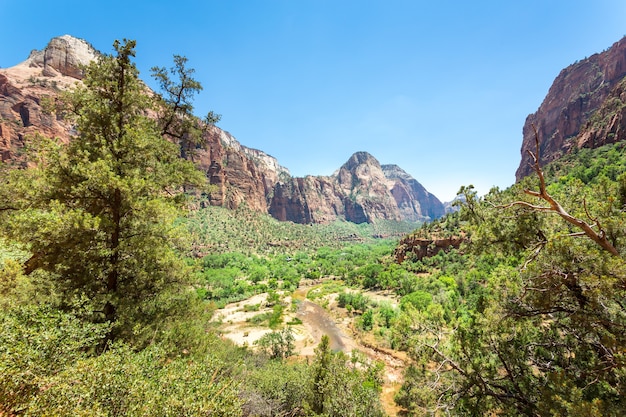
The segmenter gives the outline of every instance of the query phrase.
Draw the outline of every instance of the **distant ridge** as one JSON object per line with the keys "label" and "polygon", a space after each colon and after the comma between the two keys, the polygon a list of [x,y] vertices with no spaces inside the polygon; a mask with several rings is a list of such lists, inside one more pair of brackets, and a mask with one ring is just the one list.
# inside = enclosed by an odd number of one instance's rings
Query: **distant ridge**
{"label": "distant ridge", "polygon": [[[357,152],[331,176],[311,176],[296,178],[273,157],[260,150],[248,148],[238,142],[230,133],[213,126],[207,129],[202,147],[190,158],[204,171],[215,190],[205,197],[206,204],[235,208],[243,204],[256,211],[267,213],[280,220],[306,224],[313,223],[328,223],[338,219],[359,223],[383,220],[421,222],[441,217],[445,213],[444,205],[418,182],[396,165],[382,165],[368,152]],[[66,142],[71,140],[73,132],[68,122],[42,111],[41,102],[43,97],[54,97],[62,90],[72,88],[83,76],[81,67],[97,57],[99,53],[87,41],[66,35],[51,40],[43,50],[34,50],[25,61],[11,68],[0,69],[0,157],[3,162],[20,165],[23,161],[23,150],[32,135],[38,133],[50,137],[57,137]]]}

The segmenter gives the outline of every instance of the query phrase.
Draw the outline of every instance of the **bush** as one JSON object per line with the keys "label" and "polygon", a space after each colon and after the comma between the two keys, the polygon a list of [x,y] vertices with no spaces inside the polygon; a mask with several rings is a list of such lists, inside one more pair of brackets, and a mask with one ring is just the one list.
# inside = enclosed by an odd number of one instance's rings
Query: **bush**
{"label": "bush", "polygon": [[47,389],[41,391],[29,409],[29,415],[37,416],[58,415],[93,416],[119,415],[130,416],[195,416],[200,415],[223,416],[241,416],[241,408],[237,385],[226,375],[221,365],[208,358],[199,361],[188,358],[171,359],[157,346],[151,346],[138,353],[133,352],[128,346],[119,345],[99,356],[81,360],[49,379]]}
{"label": "bush", "polygon": [[109,325],[100,325],[81,322],[76,316],[58,311],[46,305],[38,306],[19,307],[3,312],[0,316],[0,414],[13,415],[26,408],[33,398],[50,384],[49,378],[60,372],[67,366],[80,359],[87,357],[88,352],[92,351],[101,343],[109,329]]}
{"label": "bush", "polygon": [[425,311],[428,306],[432,303],[432,296],[430,293],[423,291],[419,290],[409,294],[401,298],[400,304],[403,309],[405,308],[406,304],[410,304],[420,311]]}
{"label": "bush", "polygon": [[361,311],[365,311],[367,307],[370,303],[370,299],[361,293],[342,292],[338,297],[338,306],[343,308],[347,308],[347,306],[351,306],[355,310]]}
{"label": "bush", "polygon": [[260,339],[255,342],[271,359],[283,359],[293,355],[295,347],[293,331],[289,326],[280,331],[275,331],[263,335]]}
{"label": "bush", "polygon": [[373,310],[369,309],[365,311],[361,317],[361,328],[366,331],[368,331],[372,329],[373,325]]}

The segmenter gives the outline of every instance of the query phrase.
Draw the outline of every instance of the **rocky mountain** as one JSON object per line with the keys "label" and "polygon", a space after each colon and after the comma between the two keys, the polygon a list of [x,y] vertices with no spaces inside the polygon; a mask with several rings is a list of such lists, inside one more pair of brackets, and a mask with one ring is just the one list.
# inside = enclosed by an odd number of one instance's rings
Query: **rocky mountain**
{"label": "rocky mountain", "polygon": [[71,126],[42,111],[41,102],[42,97],[53,97],[60,91],[71,87],[82,78],[81,65],[86,64],[97,56],[97,51],[86,42],[66,35],[51,40],[47,47],[41,51],[34,50],[25,61],[13,67],[0,70],[0,157],[2,161],[16,160],[25,145],[26,138],[36,132],[51,137],[57,137],[66,142],[70,138]]}
{"label": "rocky mountain", "polygon": [[535,152],[535,139],[532,124],[537,128],[540,146],[540,161],[542,165],[556,159],[574,147],[593,147],[626,139],[626,118],[624,117],[625,89],[623,80],[626,75],[626,38],[622,38],[605,51],[591,56],[573,64],[562,70],[553,83],[538,110],[527,117],[523,130],[522,157],[515,176],[518,181],[532,172],[528,150]]}
{"label": "rocky mountain", "polygon": [[285,220],[301,223],[324,223],[340,218],[356,223],[372,222],[378,219],[401,221],[426,221],[443,216],[445,211],[442,203],[407,173],[395,165],[382,165],[367,152],[357,152],[338,170],[332,176],[308,176],[304,178],[290,178],[276,184],[270,206],[270,214],[280,220]]}
{"label": "rocky mountain", "polygon": [[[270,214],[280,220],[302,223],[326,223],[340,218],[357,223],[370,222],[380,219],[403,221],[422,221],[437,218],[444,214],[444,205],[408,174],[395,165],[380,165],[376,159],[364,152],[356,152],[333,176],[311,176],[296,178],[273,157],[261,151],[243,146],[229,133],[213,126],[208,128],[204,136],[205,145],[190,157],[206,174],[216,190],[206,197],[209,204],[235,208],[244,203],[252,209]],[[51,40],[44,50],[31,52],[27,60],[11,68],[0,70],[0,157],[3,162],[19,163],[23,161],[22,151],[31,136],[36,133],[69,141],[74,133],[71,126],[61,118],[57,119],[42,110],[43,97],[53,99],[59,92],[73,87],[83,77],[81,66],[96,58],[99,53],[86,41],[66,35]]]}

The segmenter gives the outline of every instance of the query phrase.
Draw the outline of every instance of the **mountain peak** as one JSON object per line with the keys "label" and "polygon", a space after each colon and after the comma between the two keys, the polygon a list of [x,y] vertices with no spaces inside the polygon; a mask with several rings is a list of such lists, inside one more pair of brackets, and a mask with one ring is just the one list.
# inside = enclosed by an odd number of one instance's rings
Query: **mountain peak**
{"label": "mountain peak", "polygon": [[367,164],[372,164],[380,166],[379,162],[372,155],[367,152],[363,151],[358,151],[353,154],[349,159],[342,167],[343,168],[351,171],[355,168],[360,165]]}
{"label": "mountain peak", "polygon": [[42,68],[41,75],[48,77],[54,77],[59,75],[71,77],[77,79],[82,79],[83,75],[82,66],[86,65],[97,57],[99,53],[93,46],[84,40],[68,35],[63,35],[52,39],[43,50],[33,50],[30,54],[27,60],[19,65],[31,68]]}
{"label": "mountain peak", "polygon": [[387,178],[394,179],[413,180],[413,177],[397,165],[393,164],[386,164],[381,166],[384,173]]}

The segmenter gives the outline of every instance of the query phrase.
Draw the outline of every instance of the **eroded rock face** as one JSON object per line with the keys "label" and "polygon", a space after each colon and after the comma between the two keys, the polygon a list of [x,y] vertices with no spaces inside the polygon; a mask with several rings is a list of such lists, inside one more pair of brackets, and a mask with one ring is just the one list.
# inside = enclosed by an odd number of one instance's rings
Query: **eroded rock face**
{"label": "eroded rock face", "polygon": [[401,240],[394,251],[394,255],[396,262],[401,263],[407,258],[412,257],[417,260],[421,260],[425,258],[434,256],[441,251],[447,252],[453,249],[459,249],[462,243],[467,239],[457,236],[442,238],[422,238],[410,235],[408,235]]}
{"label": "eroded rock face", "polygon": [[43,51],[32,51],[26,62],[30,67],[42,68],[42,75],[48,77],[53,77],[59,75],[67,76],[77,79],[82,79],[83,73],[81,66],[86,65],[97,57],[99,54],[90,44],[83,40],[68,35],[64,35],[51,40]]}
{"label": "eroded rock face", "polygon": [[208,198],[211,205],[222,206],[233,209],[244,203],[254,210],[268,213],[269,198],[275,185],[280,178],[290,178],[289,171],[285,168],[279,165],[277,160],[271,156],[259,150],[248,148],[240,144],[232,135],[212,125],[205,134],[203,147],[188,157],[200,168],[205,172],[210,184],[215,186],[216,190],[211,192]]}
{"label": "eroded rock face", "polygon": [[[357,152],[332,176],[295,178],[271,156],[261,151],[243,146],[230,134],[216,127],[209,127],[205,133],[203,146],[188,156],[207,176],[214,189],[206,200],[208,204],[234,208],[244,204],[254,210],[270,214],[280,220],[301,223],[327,223],[341,218],[356,223],[371,222],[378,219],[420,221],[441,217],[444,211],[442,203],[405,172],[393,165],[381,166],[378,161],[366,152]],[[71,125],[42,110],[43,98],[54,99],[61,91],[73,88],[83,76],[81,67],[97,57],[98,53],[87,42],[66,35],[52,40],[44,50],[32,52],[28,59],[15,67],[0,70],[0,156],[4,162],[21,163],[21,150],[33,134],[38,133],[48,137],[56,137],[67,143],[75,133]]]}
{"label": "eroded rock face", "polygon": [[[575,146],[594,146],[605,141],[597,135],[592,135],[580,140],[577,137],[595,111],[603,105],[613,90],[626,75],[626,37],[614,44],[607,50],[578,62],[562,70],[553,83],[537,112],[528,116],[523,129],[523,141],[521,149],[521,162],[516,172],[517,181],[532,173],[531,159],[527,151],[536,152],[534,131],[532,125],[537,126],[540,148],[540,163],[543,165],[558,158]],[[616,119],[609,130],[617,130]]]}
{"label": "eroded rock face", "polygon": [[0,72],[0,161],[20,163],[22,151],[30,137],[39,134],[49,137],[56,137],[64,141],[69,140],[69,134],[70,126],[59,120],[53,115],[47,114],[42,110],[41,100],[44,91],[49,96],[53,96],[53,92],[48,93],[46,89],[40,86],[23,86],[17,81]]}
{"label": "eroded rock face", "polygon": [[294,178],[276,184],[269,211],[275,218],[300,223],[325,223],[341,218],[355,223],[372,222],[380,219],[400,221],[425,221],[440,217],[444,214],[444,206],[436,197],[429,193],[412,177],[395,165],[387,165],[381,166],[375,158],[366,152],[357,152],[336,172],[331,177],[318,177]]}
{"label": "eroded rock face", "polygon": [[445,206],[432,194],[427,191],[420,183],[399,167],[396,165],[382,165],[383,172],[390,183],[388,183],[390,191],[396,202],[402,218],[406,220],[415,221],[421,221],[425,219],[435,219],[443,216],[446,212]]}
{"label": "eroded rock face", "polygon": [[626,78],[624,78],[609,94],[600,107],[581,129],[576,139],[577,146],[580,148],[584,147],[593,148],[608,144],[626,140]]}
{"label": "eroded rock face", "polygon": [[82,78],[81,66],[86,65],[98,56],[98,52],[87,42],[67,35],[52,39],[42,51],[34,50],[25,61],[11,68],[0,69],[0,157],[2,161],[20,162],[19,156],[29,137],[37,133],[50,137],[56,137],[65,142],[69,140],[71,128],[67,123],[42,110],[42,98],[47,97],[53,99],[64,89],[70,88]]}

